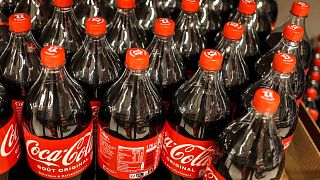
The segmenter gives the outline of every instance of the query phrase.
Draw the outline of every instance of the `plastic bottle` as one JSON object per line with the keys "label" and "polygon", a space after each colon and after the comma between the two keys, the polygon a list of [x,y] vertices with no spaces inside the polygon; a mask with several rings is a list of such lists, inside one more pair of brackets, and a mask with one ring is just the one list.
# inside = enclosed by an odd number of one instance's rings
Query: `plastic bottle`
{"label": "plastic bottle", "polygon": [[277,112],[280,101],[280,96],[274,91],[269,89],[261,88],[256,91],[252,102],[252,106],[246,115],[228,125],[220,135],[218,143],[216,145],[212,160],[208,165],[204,179],[204,180],[229,179],[241,179],[245,180],[254,179],[276,179],[280,179],[284,168],[285,160],[285,156],[282,144],[275,125],[275,120],[272,115]]}
{"label": "plastic bottle", "polygon": [[308,15],[310,9],[310,5],[305,2],[297,1],[292,3],[291,13],[288,17],[286,21],[274,30],[267,38],[265,42],[266,43],[263,47],[264,52],[266,52],[271,49],[281,41],[282,33],[287,25],[290,24],[294,24],[299,26],[303,28],[305,33],[304,33],[300,48],[300,54],[302,61],[303,67],[306,74],[308,71],[309,65],[311,64],[312,58],[312,50],[310,41],[307,34],[307,30],[305,25],[305,21]]}
{"label": "plastic bottle", "polygon": [[166,18],[160,18],[155,21],[154,30],[155,35],[151,43],[147,49],[150,55],[150,64],[148,72],[151,80],[156,86],[158,88],[162,98],[163,104],[164,102],[165,111],[167,110],[172,98],[174,93],[186,79],[186,71],[185,66],[183,60],[174,43],[173,38],[175,24],[173,20]]}
{"label": "plastic bottle", "polygon": [[206,45],[206,40],[202,30],[201,30],[198,16],[199,6],[199,0],[182,0],[181,9],[182,10],[176,22],[176,28],[174,38],[174,40],[178,50],[181,54],[186,65],[187,70],[188,78],[192,77],[195,72],[197,71],[198,67],[198,62],[201,52],[205,49]]}
{"label": "plastic bottle", "polygon": [[219,134],[224,127],[229,123],[229,101],[221,79],[220,71],[222,66],[223,57],[221,53],[215,50],[207,49],[202,52],[199,63],[199,68],[195,75],[178,89],[174,95],[173,100],[173,105],[169,112],[169,118],[165,125],[165,133],[161,159],[167,169],[163,178],[168,180],[183,179],[199,179],[203,177],[209,158],[214,150],[214,141],[218,139]]}
{"label": "plastic bottle", "polygon": [[11,16],[14,12],[14,10],[16,6],[19,1],[20,0],[1,0],[0,3],[0,11],[7,17]]}
{"label": "plastic bottle", "polygon": [[145,32],[142,27],[138,23],[138,22],[134,8],[135,6],[135,0],[117,0],[117,11],[110,26],[107,36],[108,41],[113,49],[124,63],[126,52],[129,48],[139,47],[140,48],[145,48],[147,41],[147,37]]}
{"label": "plastic bottle", "polygon": [[54,0],[53,2],[55,7],[54,12],[51,18],[44,28],[42,32],[40,37],[40,41],[44,46],[49,45],[58,45],[64,48],[66,53],[67,62],[68,64],[73,56],[82,45],[85,35],[81,26],[81,25],[76,18],[72,7],[73,3],[73,0]]}
{"label": "plastic bottle", "polygon": [[266,73],[270,71],[271,67],[271,64],[276,53],[281,52],[287,53],[295,56],[297,60],[296,65],[296,67],[291,77],[293,83],[292,87],[297,100],[297,104],[299,105],[301,101],[303,96],[306,83],[306,80],[302,63],[300,49],[300,45],[304,32],[303,28],[293,24],[289,24],[291,25],[287,25],[283,33],[283,37],[279,43],[272,49],[261,57],[257,62],[255,68],[256,68],[257,76],[261,77],[265,75]]}
{"label": "plastic bottle", "polygon": [[48,0],[20,0],[15,9],[15,13],[24,13],[29,14],[31,18],[32,28],[32,32],[36,40],[39,41],[40,36],[42,31],[44,27],[50,19],[52,15],[53,11],[53,7],[50,2],[52,1]]}
{"label": "plastic bottle", "polygon": [[316,102],[316,101],[318,98],[318,93],[317,89],[313,88],[308,88],[306,91],[306,96],[304,98],[304,102],[306,106],[308,112],[312,118],[313,121],[317,122],[319,117],[319,113],[318,108]]}
{"label": "plastic bottle", "polygon": [[23,109],[23,119],[24,139],[27,153],[28,163],[33,172],[31,179],[41,179],[46,178],[55,179],[65,177],[76,179],[87,179],[95,172],[88,172],[92,169],[88,167],[92,164],[93,146],[93,127],[91,110],[89,101],[82,87],[69,75],[64,66],[65,62],[65,53],[62,47],[52,45],[44,47],[41,51],[41,61],[43,68],[40,76],[28,93]]}
{"label": "plastic bottle", "polygon": [[1,10],[0,13],[0,52],[2,53],[6,47],[10,39],[9,25],[8,20],[5,16],[5,15],[1,13]]}
{"label": "plastic bottle", "polygon": [[9,26],[11,33],[10,41],[8,45],[2,54],[0,58],[1,76],[1,82],[5,87],[12,98],[13,99],[12,103],[17,115],[17,120],[21,138],[23,134],[21,128],[22,116],[22,107],[27,93],[31,87],[38,78],[40,74],[41,69],[40,62],[40,47],[34,38],[31,31],[31,20],[28,14],[21,13],[17,13],[10,16],[9,21]]}
{"label": "plastic bottle", "polygon": [[[149,56],[148,52],[140,48],[132,48],[127,51],[126,60],[126,68],[120,79],[116,81],[103,98],[102,106],[100,111],[98,125],[98,162],[101,168],[105,173],[104,179],[119,179],[142,178],[153,173],[160,163],[160,155],[163,138],[164,128],[164,123],[161,98],[158,92],[148,76],[147,71],[149,63]],[[119,155],[125,158],[118,158]]]}
{"label": "plastic bottle", "polygon": [[263,43],[267,37],[271,32],[272,28],[271,20],[269,15],[267,11],[266,3],[264,1],[266,0],[256,0],[257,7],[254,19],[255,18],[257,22],[256,27],[260,41]]}

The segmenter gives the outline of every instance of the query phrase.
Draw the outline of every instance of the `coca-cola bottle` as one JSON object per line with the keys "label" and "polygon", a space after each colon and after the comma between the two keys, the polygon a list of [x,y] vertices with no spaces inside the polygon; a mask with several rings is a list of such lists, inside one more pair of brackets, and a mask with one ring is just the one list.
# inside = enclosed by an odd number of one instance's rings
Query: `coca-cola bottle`
{"label": "coca-cola bottle", "polygon": [[225,23],[229,21],[230,20],[229,17],[230,19],[230,14],[232,14],[238,5],[239,4],[239,0],[215,0],[214,2],[214,6],[218,7],[218,8],[220,12],[220,16],[222,17],[223,23]]}
{"label": "coca-cola bottle", "polygon": [[153,28],[155,20],[158,18],[164,17],[164,13],[159,5],[158,1],[163,1],[161,0],[145,0],[140,6],[135,9],[137,13],[137,18],[140,26],[142,26],[144,30],[145,30],[147,34],[148,42],[152,42],[151,41],[153,38]]}
{"label": "coca-cola bottle", "polygon": [[173,105],[169,111],[169,118],[165,125],[164,141],[161,160],[171,174],[165,178],[174,180],[179,179],[199,179],[203,177],[209,158],[214,150],[213,144],[218,138],[220,132],[229,122],[229,102],[228,97],[222,83],[220,74],[223,58],[222,54],[215,50],[207,49],[202,52],[199,63],[200,67],[194,76],[177,90],[173,98]]}
{"label": "coca-cola bottle", "polygon": [[174,43],[173,38],[175,24],[173,20],[165,18],[160,18],[155,21],[154,28],[154,33],[155,35],[151,43],[147,49],[150,55],[150,64],[148,72],[151,80],[156,86],[159,90],[166,109],[167,110],[173,94],[180,86],[184,82],[186,78],[186,74],[185,67],[184,63],[180,54],[177,50]]}
{"label": "coca-cola bottle", "polygon": [[248,66],[249,70],[249,75],[251,83],[252,82],[257,79],[255,73],[254,75],[255,69],[255,64],[258,59],[259,59],[260,55],[260,41],[257,32],[255,28],[256,24],[256,19],[254,19],[254,14],[256,10],[256,4],[254,0],[240,0],[240,2],[238,8],[238,12],[234,17],[232,21],[240,23],[243,27],[244,30],[241,45],[243,49],[242,53],[245,61]]}
{"label": "coca-cola bottle", "polygon": [[2,12],[0,10],[0,52],[3,52],[6,47],[8,43],[10,38],[9,25],[8,20]]}
{"label": "coca-cola bottle", "polygon": [[11,104],[11,100],[9,97],[9,95],[3,86],[0,83],[0,118],[1,116],[0,123],[0,144],[1,148],[0,155],[0,179],[2,180],[19,179],[23,178],[18,176],[21,174],[18,163],[21,155],[21,149],[19,139],[18,128],[17,124],[16,117],[12,108]]}
{"label": "coca-cola bottle", "polygon": [[79,83],[84,89],[89,97],[91,101],[92,105],[97,106],[105,93],[114,82],[120,77],[122,69],[122,65],[120,60],[107,41],[106,36],[107,28],[106,30],[107,24],[106,20],[101,17],[92,17],[86,20],[86,31],[87,35],[84,41],[83,45],[77,52],[72,59],[69,65],[68,69],[70,73]]}
{"label": "coca-cola bottle", "polygon": [[20,0],[1,0],[0,3],[0,11],[7,17],[11,16],[14,12],[14,10],[16,6],[19,1]]}
{"label": "coca-cola bottle", "polygon": [[311,87],[317,89],[319,91],[320,86],[319,82],[320,84],[320,73],[315,71],[313,72],[311,72],[309,76],[309,79],[307,83],[307,87],[309,88]]}
{"label": "coca-cola bottle", "polygon": [[21,137],[23,135],[21,127],[22,115],[22,109],[23,103],[28,91],[39,76],[41,71],[40,58],[40,47],[34,38],[31,31],[31,20],[28,14],[21,13],[17,13],[10,16],[9,21],[9,26],[11,33],[10,41],[8,45],[2,54],[0,58],[1,77],[1,81],[13,100],[13,106],[16,112],[18,125],[19,125],[20,135]]}
{"label": "coca-cola bottle", "polygon": [[[319,72],[320,74],[320,56],[316,56],[313,61],[312,67],[310,71],[311,73],[314,72]],[[319,49],[320,51],[320,46]]]}
{"label": "coca-cola bottle", "polygon": [[301,2],[297,1],[292,4],[291,13],[285,22],[274,30],[267,38],[265,42],[266,45],[262,48],[266,53],[268,51],[278,44],[282,37],[282,33],[285,29],[286,25],[290,24],[294,24],[299,26],[303,28],[305,33],[304,33],[302,41],[300,47],[300,52],[299,56],[301,56],[302,62],[306,74],[308,71],[309,65],[311,64],[312,56],[312,50],[310,41],[306,32],[305,20],[307,17],[310,9],[310,5],[305,2]]}
{"label": "coca-cola bottle", "polygon": [[159,5],[162,9],[162,10],[164,13],[164,17],[170,18],[174,20],[176,20],[177,19],[179,15],[181,10],[180,8],[181,4],[181,0],[159,0]]}
{"label": "coca-cola bottle", "polygon": [[200,27],[200,24],[198,16],[199,6],[199,0],[182,0],[181,7],[181,12],[176,22],[176,28],[174,38],[175,43],[178,50],[181,54],[186,65],[188,76],[188,78],[192,77],[195,72],[197,71],[198,67],[198,62],[201,52],[205,49],[206,45],[206,40],[202,30]]}
{"label": "coca-cola bottle", "polygon": [[120,79],[116,81],[106,94],[103,99],[99,115],[98,128],[98,162],[101,168],[105,173],[104,179],[141,179],[153,173],[160,163],[160,156],[164,130],[164,124],[161,98],[158,92],[148,76],[147,71],[149,63],[149,55],[147,51],[140,48],[132,48],[127,51],[126,58],[126,68]]}
{"label": "coca-cola bottle", "polygon": [[107,22],[111,22],[112,19],[115,13],[115,11],[114,7],[105,0],[79,0],[77,4],[74,7],[74,12],[78,20],[82,25],[84,28],[86,19],[95,16],[99,16],[107,20]]}
{"label": "coca-cola bottle", "polygon": [[44,47],[41,51],[41,61],[43,68],[40,76],[30,90],[23,106],[23,120],[24,138],[27,154],[28,163],[33,173],[31,179],[87,179],[94,173],[87,170],[92,161],[93,149],[93,124],[91,119],[92,115],[89,101],[82,87],[69,75],[64,66],[65,62],[65,53],[63,48],[59,46],[51,45]]}
{"label": "coca-cola bottle", "polygon": [[233,122],[226,127],[220,135],[219,140],[216,144],[215,150],[212,159],[208,165],[204,179],[206,180],[239,179],[246,180],[257,179],[270,179],[279,180],[283,172],[285,160],[285,156],[282,144],[275,125],[275,120],[272,115],[276,113],[280,102],[280,95],[274,91],[269,89],[261,88],[255,92],[251,107],[248,113],[239,119]]}
{"label": "coca-cola bottle", "polygon": [[264,42],[267,37],[270,33],[272,29],[272,26],[270,17],[267,11],[265,0],[255,0],[257,5],[257,7],[254,19],[257,21],[256,28],[259,38],[261,42]]}
{"label": "coca-cola bottle", "polygon": [[229,22],[225,24],[223,32],[223,39],[219,43],[216,48],[216,49],[222,53],[223,57],[223,63],[221,73],[223,82],[226,89],[228,95],[231,101],[232,108],[232,112],[236,111],[235,110],[236,106],[240,105],[240,101],[241,99],[239,95],[247,88],[249,80],[249,74],[248,67],[243,58],[241,45],[240,45],[243,33],[243,29],[242,25],[236,22]]}
{"label": "coca-cola bottle", "polygon": [[318,121],[319,116],[319,112],[316,103],[316,101],[318,97],[318,93],[317,89],[313,88],[309,88],[306,90],[306,94],[303,101],[305,104],[308,112],[312,118],[313,121]]}
{"label": "coca-cola bottle", "polygon": [[257,62],[255,66],[257,76],[261,77],[270,71],[272,62],[274,57],[276,53],[281,52],[287,53],[295,56],[297,60],[295,69],[291,77],[293,84],[293,90],[297,100],[298,106],[301,101],[303,96],[306,83],[306,80],[302,63],[300,45],[304,32],[303,28],[294,24],[290,24],[285,27],[283,34],[283,37],[279,43],[272,49],[261,57]]}
{"label": "coca-cola bottle", "polygon": [[135,4],[135,0],[117,0],[117,10],[115,16],[112,21],[107,35],[108,41],[115,52],[119,55],[120,59],[124,62],[126,54],[126,51],[130,48],[138,47],[143,49],[146,45],[147,41],[147,37],[145,32],[142,27],[138,24],[138,20],[137,20],[134,8]]}
{"label": "coca-cola bottle", "polygon": [[269,16],[271,20],[272,28],[274,29],[276,25],[276,21],[278,16],[278,8],[277,1],[275,0],[265,0],[266,5],[266,9]]}
{"label": "coca-cola bottle", "polygon": [[81,26],[81,25],[76,18],[72,7],[73,3],[73,0],[53,0],[55,8],[54,12],[51,18],[44,28],[42,32],[40,37],[40,41],[44,46],[49,45],[57,45],[62,46],[65,50],[68,64],[73,56],[78,50],[82,45],[83,40],[85,37],[85,35]]}
{"label": "coca-cola bottle", "polygon": [[208,41],[208,46],[212,48],[213,47],[215,46],[214,41],[215,37],[217,34],[217,33],[221,31],[222,27],[222,19],[217,8],[215,10],[216,6],[214,6],[214,0],[200,0],[200,8],[198,13],[200,24],[200,26],[203,32],[205,32],[205,36],[207,41]]}
{"label": "coca-cola bottle", "polygon": [[20,0],[15,9],[15,13],[25,13],[29,14],[31,18],[32,28],[32,32],[37,41],[39,40],[41,33],[43,29],[50,19],[52,15],[53,11],[53,7],[50,0]]}
{"label": "coca-cola bottle", "polygon": [[246,112],[247,109],[250,109],[254,93],[257,89],[262,88],[266,88],[271,89],[277,92],[280,96],[280,104],[278,112],[273,115],[273,119],[276,121],[276,125],[279,132],[280,137],[282,138],[282,142],[285,149],[287,149],[293,137],[293,135],[297,125],[298,115],[298,107],[296,103],[296,97],[292,89],[292,81],[291,77],[297,65],[297,61],[294,56],[286,53],[277,53],[274,57],[271,70],[261,79],[255,83],[248,87],[248,88],[242,95],[242,101],[244,109],[241,109],[238,114]]}

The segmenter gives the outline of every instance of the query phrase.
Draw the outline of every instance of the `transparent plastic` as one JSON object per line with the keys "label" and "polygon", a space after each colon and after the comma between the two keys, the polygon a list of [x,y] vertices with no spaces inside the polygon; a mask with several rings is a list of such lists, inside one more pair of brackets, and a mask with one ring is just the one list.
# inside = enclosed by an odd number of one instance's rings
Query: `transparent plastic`
{"label": "transparent plastic", "polygon": [[146,46],[147,41],[147,37],[145,32],[142,27],[138,24],[138,21],[136,17],[134,9],[122,9],[118,8],[114,18],[111,24],[107,34],[107,39],[111,46],[118,55],[124,63],[126,51],[130,48],[137,47],[141,48],[145,48]]}
{"label": "transparent plastic", "polygon": [[312,49],[311,44],[309,38],[307,34],[307,30],[305,25],[305,21],[306,17],[301,17],[295,16],[292,14],[290,14],[286,21],[274,30],[267,38],[265,42],[265,47],[262,48],[266,51],[267,51],[271,49],[281,41],[282,36],[282,32],[283,32],[286,25],[289,24],[293,24],[297,25],[301,27],[305,30],[305,32],[303,36],[303,39],[300,46],[300,52],[299,56],[302,60],[302,64],[304,69],[307,71],[312,60]]}
{"label": "transparent plastic", "polygon": [[281,138],[285,139],[293,135],[297,125],[298,115],[298,107],[296,103],[296,98],[294,93],[292,89],[292,84],[290,76],[290,73],[281,73],[273,69],[271,69],[269,73],[264,77],[260,80],[248,87],[248,88],[242,95],[242,100],[244,109],[240,109],[239,113],[243,113],[250,109],[254,93],[260,88],[266,88],[271,89],[277,92],[280,96],[280,104],[277,113],[273,115],[273,119],[275,120],[277,129]]}
{"label": "transparent plastic", "polygon": [[240,101],[241,99],[239,95],[247,88],[249,81],[249,72],[247,64],[245,62],[241,53],[241,44],[240,46],[241,41],[239,40],[232,40],[225,38],[223,38],[220,42],[216,48],[217,50],[221,52],[224,57],[223,62],[221,73],[222,73],[222,80],[226,89],[228,95],[231,101],[231,103],[236,103],[233,105],[240,105]]}
{"label": "transparent plastic", "polygon": [[268,14],[266,5],[265,0],[256,0],[257,6],[256,12],[254,16],[254,17],[256,20],[257,24],[256,28],[259,38],[262,43],[266,40],[267,36],[271,33],[272,27],[271,20],[269,14]]}
{"label": "transparent plastic", "polygon": [[317,122],[319,117],[319,111],[317,106],[316,99],[314,99],[305,95],[303,99],[303,101],[306,107],[306,109],[309,113],[311,116],[313,121]]}
{"label": "transparent plastic", "polygon": [[147,49],[150,55],[150,64],[148,72],[151,80],[156,86],[159,90],[163,101],[167,103],[171,100],[174,93],[186,79],[186,71],[184,63],[182,58],[180,54],[176,48],[172,37],[162,37],[155,35],[153,40]]}
{"label": "transparent plastic", "polygon": [[266,6],[267,11],[271,20],[272,26],[273,28],[276,24],[276,22],[278,15],[278,8],[277,1],[275,0],[265,0]]}
{"label": "transparent plastic", "polygon": [[107,20],[108,24],[112,20],[114,16],[116,11],[115,7],[111,4],[110,4],[105,0],[79,0],[77,4],[74,7],[74,12],[78,20],[81,24],[84,29],[85,25],[85,21],[87,17],[88,18],[95,16],[99,16],[102,17]]}
{"label": "transparent plastic", "polygon": [[20,0],[1,0],[0,3],[0,11],[7,17],[8,17],[14,13],[14,10],[16,6],[19,1]]}
{"label": "transparent plastic", "polygon": [[122,64],[118,56],[112,49],[107,40],[105,35],[100,36],[96,37],[88,35],[87,36],[82,46],[79,50],[74,56],[71,61],[69,65],[68,69],[70,73],[82,86],[88,95],[90,100],[99,101],[103,98],[103,96],[111,85],[120,77],[122,70]]}
{"label": "transparent plastic", "polygon": [[216,151],[213,156],[212,163],[214,167],[220,175],[227,179],[280,179],[284,168],[285,156],[282,144],[275,125],[275,119],[271,116],[267,116],[260,113],[251,107],[248,113],[237,121],[233,121],[221,134],[217,146]]}
{"label": "transparent plastic", "polygon": [[[30,90],[24,104],[23,113],[24,126],[29,133],[42,138],[50,140],[56,140],[70,138],[81,133],[90,125],[92,114],[90,104],[86,94],[82,88],[66,71],[65,67],[54,69],[49,69],[43,68],[38,80],[35,83]],[[89,168],[81,174],[71,179],[86,179],[90,177],[90,168]],[[43,179],[32,172],[30,173],[34,176],[32,179]]]}
{"label": "transparent plastic", "polygon": [[1,13],[1,10],[0,13],[0,50],[1,54],[7,46],[10,39],[10,35],[8,20],[4,15],[4,14]]}
{"label": "transparent plastic", "polygon": [[234,12],[239,3],[239,0],[215,0],[213,4],[214,4],[214,6],[218,7],[218,8],[220,12],[220,14],[222,18],[223,23],[225,23],[229,21],[230,14],[232,14],[233,10]]}
{"label": "transparent plastic", "polygon": [[[125,140],[129,143],[134,143],[134,141],[140,141],[152,138],[159,134],[164,129],[164,122],[161,98],[156,88],[152,83],[146,72],[148,71],[133,71],[129,69],[126,69],[121,77],[108,91],[103,99],[99,115],[99,123],[104,131],[110,135],[119,139]],[[117,179],[105,173],[103,178]]]}
{"label": "transparent plastic", "polygon": [[160,0],[146,0],[139,6],[141,7],[138,7],[134,10],[139,13],[136,13],[139,25],[143,27],[147,34],[148,42],[151,42],[153,38],[153,26],[156,19],[164,17],[164,13],[159,5],[159,1],[162,1]]}
{"label": "transparent plastic", "polygon": [[74,12],[72,8],[63,8],[55,7],[52,17],[44,28],[41,34],[40,41],[43,45],[58,45],[64,48],[66,53],[67,61],[68,63],[73,56],[82,45],[85,35],[84,31],[81,26],[81,25],[76,18]]}
{"label": "transparent plastic", "polygon": [[176,20],[178,17],[181,11],[180,7],[181,3],[181,0],[170,0],[162,1],[164,0],[159,0],[159,5],[162,9],[162,10],[164,13],[164,17],[170,18],[174,20]]}
{"label": "transparent plastic", "polygon": [[297,58],[296,67],[290,78],[292,83],[292,88],[296,98],[298,100],[302,98],[306,84],[306,78],[305,76],[301,58],[300,54],[300,43],[298,42],[293,42],[282,38],[282,40],[272,49],[261,57],[257,62],[255,66],[256,72],[257,72],[257,76],[262,77],[266,75],[269,72],[271,68],[271,64],[276,53],[281,52],[287,53],[292,55],[296,57]]}
{"label": "transparent plastic", "polygon": [[28,32],[20,33],[16,33],[12,32],[9,43],[0,58],[1,66],[0,64],[1,70],[2,82],[10,94],[13,99],[18,100],[24,100],[29,90],[33,84],[38,78],[40,74],[41,70],[40,59],[40,48],[41,48],[32,35],[30,31]]}
{"label": "transparent plastic", "polygon": [[38,41],[41,35],[41,33],[45,25],[47,24],[51,17],[54,9],[49,0],[20,0],[15,9],[15,13],[26,13],[30,15],[31,19],[32,27],[32,31],[33,35],[37,41]]}
{"label": "transparent plastic", "polygon": [[206,45],[206,39],[200,27],[200,23],[199,21],[198,14],[196,13],[191,13],[183,11],[182,10],[176,22],[176,26],[174,38],[175,43],[178,50],[181,54],[186,66],[189,79],[197,70],[198,68],[198,61],[200,57],[200,53],[205,49]]}
{"label": "transparent plastic", "polygon": [[[201,141],[204,140],[218,140],[219,134],[221,131],[230,121],[229,115],[230,111],[229,100],[221,80],[221,76],[219,71],[207,71],[201,68],[200,68],[193,77],[179,88],[174,95],[173,100],[173,106],[170,108],[168,122],[171,127],[178,133],[188,138]],[[179,176],[172,172],[166,179],[186,179]]]}
{"label": "transparent plastic", "polygon": [[253,15],[246,15],[238,12],[235,16],[232,21],[240,23],[243,27],[244,30],[243,35],[241,42],[241,45],[243,49],[242,51],[243,57],[245,61],[248,66],[249,71],[250,81],[253,82],[256,80],[255,69],[255,64],[259,58],[261,54],[260,51],[260,42],[258,34],[255,28],[256,28],[257,22]]}
{"label": "transparent plastic", "polygon": [[200,8],[198,13],[200,24],[200,26],[203,32],[205,32],[205,36],[207,41],[208,41],[208,46],[212,48],[215,46],[214,41],[215,37],[220,30],[221,32],[222,26],[222,20],[220,15],[218,9],[214,9],[217,7],[212,4],[214,4],[214,0],[201,0],[200,3]]}

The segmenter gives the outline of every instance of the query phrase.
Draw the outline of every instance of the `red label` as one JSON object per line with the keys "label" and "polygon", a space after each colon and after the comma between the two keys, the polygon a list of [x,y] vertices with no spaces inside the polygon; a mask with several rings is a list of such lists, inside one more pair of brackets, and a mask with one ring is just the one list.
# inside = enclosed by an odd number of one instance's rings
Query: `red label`
{"label": "red label", "polygon": [[16,164],[19,159],[21,152],[20,148],[19,137],[15,114],[14,114],[10,121],[3,127],[1,128],[0,129],[0,174],[7,172],[10,169]]}
{"label": "red label", "polygon": [[222,175],[221,176],[218,172],[214,167],[211,161],[209,161],[205,174],[203,178],[203,180],[225,180],[225,179]]}
{"label": "red label", "polygon": [[24,101],[22,100],[12,100],[12,105],[14,109],[16,115],[16,119],[18,126],[18,130],[20,131],[18,131],[21,138],[22,139],[23,139],[23,135],[22,120],[22,112]]}
{"label": "red label", "polygon": [[114,177],[121,179],[139,179],[148,175],[155,171],[159,164],[160,160],[161,148],[163,140],[163,136],[164,130],[156,136],[150,139],[142,141],[127,141],[119,139],[108,134],[101,128],[100,124],[98,124],[98,162],[100,166],[105,172]]}
{"label": "red label", "polygon": [[294,135],[289,136],[288,138],[282,139],[283,149],[286,150],[287,150],[289,146]]}
{"label": "red label", "polygon": [[165,127],[164,140],[162,154],[161,158],[164,164],[169,170],[178,175],[187,178],[199,178],[203,177],[208,162],[214,150],[213,141],[202,141],[190,139],[179,134],[170,126],[168,122],[166,122]]}
{"label": "red label", "polygon": [[302,99],[302,97],[296,100],[297,107],[298,106],[300,106]]}
{"label": "red label", "polygon": [[29,165],[34,172],[40,176],[45,178],[56,179],[62,179],[71,178],[80,174],[88,168],[91,163],[93,154],[92,145],[93,147],[93,136],[92,138],[93,122],[84,131],[77,135],[73,137],[65,139],[50,140],[38,137],[28,132],[28,131],[24,126],[24,135],[28,161]]}
{"label": "red label", "polygon": [[92,118],[94,122],[96,122],[98,117],[99,111],[101,106],[101,102],[99,101],[90,101],[90,103],[92,110]]}

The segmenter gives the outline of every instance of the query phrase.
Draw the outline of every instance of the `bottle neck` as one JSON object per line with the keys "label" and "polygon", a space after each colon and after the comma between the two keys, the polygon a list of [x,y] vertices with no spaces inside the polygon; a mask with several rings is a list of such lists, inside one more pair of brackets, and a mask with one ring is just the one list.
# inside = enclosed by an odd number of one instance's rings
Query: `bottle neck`
{"label": "bottle neck", "polygon": [[239,53],[240,43],[242,41],[238,40],[234,40],[224,37],[223,38],[217,46],[217,49],[223,49],[228,52],[237,53]]}
{"label": "bottle neck", "polygon": [[247,114],[243,117],[239,119],[239,122],[242,123],[250,123],[249,129],[250,127],[251,131],[257,134],[263,133],[267,133],[271,135],[277,135],[276,130],[275,123],[273,118],[273,114],[268,114],[262,113],[258,111],[253,107],[251,108],[250,108]]}
{"label": "bottle neck", "polygon": [[257,24],[255,22],[254,15],[251,15],[243,14],[239,12],[237,12],[237,14],[235,16],[232,21],[235,22],[241,23],[240,24],[245,27],[243,27],[245,31],[252,30],[254,30],[255,29]]}
{"label": "bottle neck", "polygon": [[285,24],[294,24],[299,26],[303,28],[304,30],[305,28],[305,21],[306,17],[299,17],[292,14],[291,13],[287,19]]}
{"label": "bottle neck", "polygon": [[87,34],[83,44],[86,46],[88,46],[92,45],[92,43],[94,43],[93,45],[95,46],[99,45],[103,45],[101,44],[104,43],[107,41],[106,34],[105,32],[105,34],[97,36],[92,36],[94,35]]}
{"label": "bottle neck", "polygon": [[270,72],[264,76],[261,80],[262,83],[270,88],[280,91],[284,90],[286,92],[285,94],[290,96],[294,98],[292,99],[295,99],[295,97],[294,93],[292,89],[291,78],[292,73],[282,73],[272,68],[271,68]]}
{"label": "bottle neck", "polygon": [[189,12],[182,10],[178,17],[177,22],[177,27],[179,24],[179,22],[183,22],[182,19],[183,19],[188,22],[189,22],[188,24],[192,27],[193,27],[192,24],[193,23],[197,23],[194,25],[198,25],[200,24],[198,16],[198,13],[196,12]]}
{"label": "bottle neck", "polygon": [[[154,48],[155,47],[153,46],[162,47],[169,47],[173,45],[174,43],[173,36],[168,37],[160,36],[155,34],[153,39],[151,43],[150,44],[148,49],[150,49],[150,50]],[[152,46],[153,48],[151,48]]]}
{"label": "bottle neck", "polygon": [[64,65],[60,67],[56,68],[48,68],[44,67],[42,71],[42,75],[40,75],[44,81],[60,82],[64,82],[68,76],[69,77],[70,77]]}
{"label": "bottle neck", "polygon": [[[281,41],[279,43],[276,47],[281,49],[282,50],[289,50],[299,48],[299,43],[301,42],[296,42],[289,40],[284,37],[282,37]],[[289,51],[284,51],[287,52]]]}

